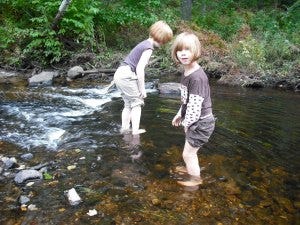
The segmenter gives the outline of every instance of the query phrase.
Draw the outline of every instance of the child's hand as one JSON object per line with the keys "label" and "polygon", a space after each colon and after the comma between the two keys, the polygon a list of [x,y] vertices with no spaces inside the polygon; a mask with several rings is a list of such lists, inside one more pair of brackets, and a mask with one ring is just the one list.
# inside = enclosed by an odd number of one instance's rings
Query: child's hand
{"label": "child's hand", "polygon": [[188,127],[184,127],[184,132],[186,133],[188,129]]}
{"label": "child's hand", "polygon": [[141,93],[141,97],[144,98],[148,97],[147,96],[146,90],[143,90]]}
{"label": "child's hand", "polygon": [[181,116],[180,115],[176,115],[173,119],[172,121],[172,125],[175,126],[180,126],[181,124]]}

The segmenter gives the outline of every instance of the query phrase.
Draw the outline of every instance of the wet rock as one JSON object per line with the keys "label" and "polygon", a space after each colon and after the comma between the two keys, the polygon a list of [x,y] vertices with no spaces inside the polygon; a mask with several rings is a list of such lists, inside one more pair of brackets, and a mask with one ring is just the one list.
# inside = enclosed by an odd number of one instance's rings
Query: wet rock
{"label": "wet rock", "polygon": [[23,195],[21,195],[19,199],[19,203],[22,205],[23,205],[29,202],[30,200],[27,196]]}
{"label": "wet rock", "polygon": [[4,169],[9,169],[13,168],[18,167],[17,164],[17,159],[16,161],[15,157],[7,158],[9,157],[2,157],[1,159],[2,161],[5,165]]}
{"label": "wet rock", "polygon": [[158,84],[158,80],[155,80],[151,82],[146,82],[145,84],[145,88],[148,89],[156,89]]}
{"label": "wet rock", "polygon": [[7,77],[17,76],[18,74],[16,72],[12,71],[13,72],[2,70],[0,70],[0,78]]}
{"label": "wet rock", "polygon": [[35,211],[39,209],[35,206],[37,205],[31,204],[28,206],[28,210],[31,211]]}
{"label": "wet rock", "polygon": [[151,199],[152,204],[155,206],[157,206],[161,204],[160,200],[158,198],[155,198]]}
{"label": "wet rock", "polygon": [[219,180],[223,182],[227,182],[229,180],[224,176],[222,176],[218,178]]}
{"label": "wet rock", "polygon": [[168,83],[164,83],[158,84],[158,89],[161,94],[179,94],[180,92],[180,83],[176,83],[170,82]]}
{"label": "wet rock", "polygon": [[53,81],[53,79],[59,75],[58,71],[44,71],[40,73],[36,75],[35,75],[28,79],[29,85],[30,86],[48,86],[52,85]]}
{"label": "wet rock", "polygon": [[29,160],[33,158],[33,154],[31,153],[28,153],[21,155],[21,158],[24,160]]}
{"label": "wet rock", "polygon": [[259,204],[260,207],[270,207],[273,203],[274,202],[270,199],[264,199],[266,200],[262,200]]}
{"label": "wet rock", "polygon": [[2,174],[4,170],[5,165],[3,161],[0,160],[0,174]]}
{"label": "wet rock", "polygon": [[67,77],[70,79],[75,79],[81,76],[83,75],[81,74],[85,71],[84,70],[82,67],[78,66],[73,66],[75,67],[70,68],[67,73]]}
{"label": "wet rock", "polygon": [[37,179],[41,180],[43,177],[41,172],[34,170],[30,169],[28,170],[23,170],[17,173],[14,179],[14,180],[17,184],[21,184],[29,180]]}
{"label": "wet rock", "polygon": [[300,82],[296,84],[294,88],[295,93],[296,92],[299,92],[300,90]]}
{"label": "wet rock", "polygon": [[81,202],[81,198],[80,197],[74,188],[71,189],[67,191],[67,196],[70,204],[73,205],[77,205]]}
{"label": "wet rock", "polygon": [[276,202],[288,212],[290,213],[294,213],[295,210],[292,203],[289,199],[282,197],[275,197]]}
{"label": "wet rock", "polygon": [[263,88],[264,86],[263,82],[259,80],[255,79],[249,79],[247,80],[246,80],[243,86],[253,88]]}

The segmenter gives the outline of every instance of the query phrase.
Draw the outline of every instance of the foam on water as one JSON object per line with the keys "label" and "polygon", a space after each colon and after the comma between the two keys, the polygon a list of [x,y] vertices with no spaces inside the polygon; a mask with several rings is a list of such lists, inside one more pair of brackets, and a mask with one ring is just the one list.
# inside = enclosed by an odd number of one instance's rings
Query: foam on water
{"label": "foam on water", "polygon": [[[28,96],[35,96],[34,101],[28,101],[28,98],[24,97],[24,101],[20,101],[16,102],[4,99],[4,104],[0,105],[0,110],[1,114],[0,119],[2,127],[0,134],[0,139],[14,143],[24,148],[29,149],[35,147],[44,147],[48,149],[57,149],[64,139],[71,139],[73,135],[77,135],[67,131],[73,129],[73,128],[70,124],[75,121],[81,121],[84,116],[90,115],[97,111],[101,110],[102,106],[112,100],[112,98],[121,95],[114,93],[107,93],[107,88],[105,87],[85,89],[83,88],[75,89],[50,87],[41,89],[36,88],[29,90]],[[66,133],[69,137],[65,138]],[[9,97],[9,94],[4,95]]]}
{"label": "foam on water", "polygon": [[[4,92],[3,104],[0,105],[0,119],[1,125],[0,136],[0,140],[4,140],[18,145],[23,148],[28,149],[38,147],[44,147],[48,149],[54,150],[58,149],[60,145],[64,145],[67,141],[82,139],[80,136],[82,131],[85,135],[87,133],[81,129],[89,129],[76,124],[88,119],[93,120],[93,114],[102,110],[103,105],[113,100],[112,99],[121,97],[120,92],[115,89],[111,90],[112,84],[100,87],[84,88],[52,87],[46,88],[32,88],[24,92],[16,99],[9,99],[13,90]],[[151,89],[147,89],[146,92],[154,92]]]}

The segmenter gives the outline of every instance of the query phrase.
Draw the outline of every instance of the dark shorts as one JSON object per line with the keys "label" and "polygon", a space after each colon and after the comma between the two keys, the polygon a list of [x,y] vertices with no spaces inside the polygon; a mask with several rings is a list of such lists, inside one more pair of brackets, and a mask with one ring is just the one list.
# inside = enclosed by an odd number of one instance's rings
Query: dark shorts
{"label": "dark shorts", "polygon": [[186,139],[191,146],[194,147],[201,147],[206,143],[207,143],[210,137],[214,130],[215,126],[215,118],[213,115],[206,118],[202,119],[201,119],[196,122],[189,127],[186,133]]}

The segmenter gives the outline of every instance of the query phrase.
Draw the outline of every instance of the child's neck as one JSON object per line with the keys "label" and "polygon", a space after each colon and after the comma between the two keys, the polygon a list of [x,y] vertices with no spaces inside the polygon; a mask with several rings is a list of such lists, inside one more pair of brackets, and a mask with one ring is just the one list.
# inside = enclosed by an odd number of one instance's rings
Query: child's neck
{"label": "child's neck", "polygon": [[199,69],[200,67],[200,66],[195,60],[194,62],[190,63],[192,64],[184,65],[184,76],[188,76],[192,73]]}

